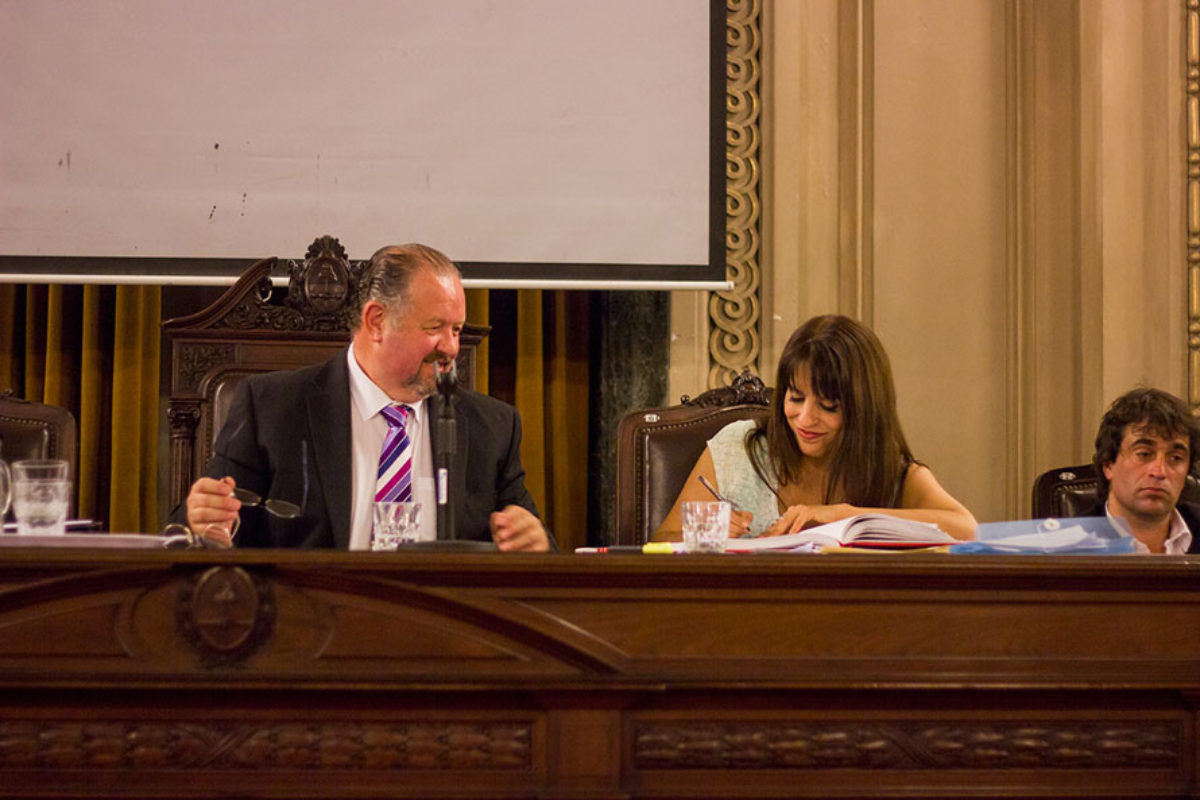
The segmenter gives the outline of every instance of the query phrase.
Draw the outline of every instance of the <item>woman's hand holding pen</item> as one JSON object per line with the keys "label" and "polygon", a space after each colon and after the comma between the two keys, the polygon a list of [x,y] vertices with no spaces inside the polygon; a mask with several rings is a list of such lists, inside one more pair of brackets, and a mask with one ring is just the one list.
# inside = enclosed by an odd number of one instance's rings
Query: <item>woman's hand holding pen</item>
{"label": "woman's hand holding pen", "polygon": [[749,533],[749,527],[753,519],[753,513],[739,510],[736,505],[721,494],[717,489],[705,476],[701,475],[698,480],[711,495],[717,500],[730,503],[731,509],[729,534],[731,538],[739,538]]}
{"label": "woman's hand holding pen", "polygon": [[738,510],[732,511],[730,519],[730,538],[736,538],[743,537],[749,533],[750,525],[753,519],[753,513]]}

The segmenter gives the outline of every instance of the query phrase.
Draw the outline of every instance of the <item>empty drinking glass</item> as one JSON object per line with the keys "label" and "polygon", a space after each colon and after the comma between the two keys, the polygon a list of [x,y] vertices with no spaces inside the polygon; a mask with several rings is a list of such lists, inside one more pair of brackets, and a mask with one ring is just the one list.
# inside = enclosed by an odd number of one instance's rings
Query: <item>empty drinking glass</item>
{"label": "empty drinking glass", "polygon": [[374,503],[371,549],[375,551],[395,551],[400,544],[417,542],[421,504],[416,502],[388,502],[382,501]]}
{"label": "empty drinking glass", "polygon": [[731,513],[731,503],[723,501],[686,501],[682,507],[682,527],[685,550],[690,553],[724,553],[728,539]]}

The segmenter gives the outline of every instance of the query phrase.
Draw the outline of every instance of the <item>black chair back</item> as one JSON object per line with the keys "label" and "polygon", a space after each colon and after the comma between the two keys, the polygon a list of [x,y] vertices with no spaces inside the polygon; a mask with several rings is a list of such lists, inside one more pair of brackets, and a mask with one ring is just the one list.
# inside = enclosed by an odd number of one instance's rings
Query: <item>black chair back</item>
{"label": "black chair back", "polygon": [[[1074,466],[1057,468],[1043,473],[1036,480],[1033,487],[1031,502],[1031,518],[1036,519],[1051,517],[1061,518],[1078,516],[1099,503],[1097,474],[1092,463]],[[1195,475],[1188,475],[1182,494],[1182,499],[1192,502],[1200,502],[1200,482]]]}
{"label": "black chair back", "polygon": [[[9,390],[0,395],[0,458],[9,463],[20,460],[53,458],[67,460],[69,477],[73,482],[77,473],[77,451],[76,422],[72,413],[64,408],[27,400],[13,396]],[[73,515],[74,505],[73,499],[67,514]]]}

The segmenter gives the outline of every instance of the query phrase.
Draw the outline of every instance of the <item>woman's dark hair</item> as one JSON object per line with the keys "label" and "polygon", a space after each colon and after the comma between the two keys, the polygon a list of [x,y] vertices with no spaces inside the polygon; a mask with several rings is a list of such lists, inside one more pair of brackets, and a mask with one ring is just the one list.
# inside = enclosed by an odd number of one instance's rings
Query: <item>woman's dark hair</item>
{"label": "woman's dark hair", "polygon": [[1180,436],[1188,439],[1189,453],[1189,471],[1194,471],[1196,460],[1200,454],[1200,424],[1190,412],[1183,400],[1162,390],[1142,387],[1130,391],[1115,400],[1103,417],[1095,441],[1093,462],[1097,475],[1098,496],[1102,501],[1107,499],[1110,484],[1104,473],[1104,466],[1116,461],[1127,427],[1131,425],[1144,426],[1149,433],[1167,440]]}
{"label": "woman's dark hair", "polygon": [[880,341],[870,329],[847,316],[827,315],[812,318],[791,335],[780,356],[769,418],[748,435],[746,445],[757,473],[766,481],[759,443],[765,439],[767,456],[781,487],[798,481],[804,456],[783,410],[788,393],[795,390],[796,373],[801,365],[808,365],[812,384],[811,389],[820,399],[838,403],[844,417],[840,441],[830,463],[824,503],[844,502],[865,507],[897,507],[905,473],[914,459],[905,440],[897,414],[895,388],[889,361]]}

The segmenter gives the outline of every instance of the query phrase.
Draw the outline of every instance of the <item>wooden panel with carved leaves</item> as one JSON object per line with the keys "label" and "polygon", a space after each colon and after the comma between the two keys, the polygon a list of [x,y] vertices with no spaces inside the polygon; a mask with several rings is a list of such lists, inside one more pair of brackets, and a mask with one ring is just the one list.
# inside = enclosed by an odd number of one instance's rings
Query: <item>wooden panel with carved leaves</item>
{"label": "wooden panel with carved leaves", "polygon": [[692,556],[437,553],[253,552],[9,548],[0,557],[0,799],[44,797],[505,798],[1008,798],[1196,798],[1200,711],[1200,566],[1181,556],[1152,559],[947,556],[943,554]]}

